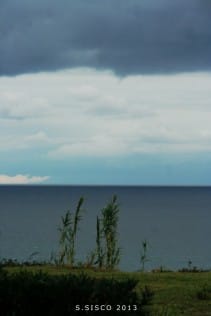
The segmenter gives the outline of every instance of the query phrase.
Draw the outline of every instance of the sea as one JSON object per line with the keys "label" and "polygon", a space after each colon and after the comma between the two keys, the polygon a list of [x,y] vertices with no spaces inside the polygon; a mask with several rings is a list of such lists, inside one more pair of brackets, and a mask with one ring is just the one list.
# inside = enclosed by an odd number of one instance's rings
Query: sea
{"label": "sea", "polygon": [[211,187],[171,186],[104,186],[44,185],[1,185],[0,190],[0,261],[4,258],[21,261],[45,261],[54,260],[59,250],[59,233],[58,229],[61,224],[61,217],[69,210],[74,212],[79,199],[82,195],[85,200],[83,206],[82,218],[79,224],[76,247],[76,262],[80,264],[87,261],[89,255],[96,247],[96,217],[101,215],[101,211],[111,199],[116,194],[119,207],[118,236],[118,244],[120,248],[120,258],[119,269],[126,271],[137,271],[142,268],[141,257],[143,253],[143,242],[146,241],[147,247],[145,267],[146,271],[158,268],[176,270],[193,266],[202,269],[211,269]]}

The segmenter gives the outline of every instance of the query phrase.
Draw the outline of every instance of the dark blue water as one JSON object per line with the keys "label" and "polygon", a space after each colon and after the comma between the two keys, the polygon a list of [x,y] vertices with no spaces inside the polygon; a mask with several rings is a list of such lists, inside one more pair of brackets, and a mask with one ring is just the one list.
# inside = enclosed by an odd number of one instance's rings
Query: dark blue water
{"label": "dark blue water", "polygon": [[58,251],[58,228],[61,216],[69,209],[73,211],[80,196],[85,196],[84,212],[77,241],[77,261],[85,261],[88,253],[94,249],[96,235],[95,228],[97,215],[110,199],[113,194],[117,194],[120,207],[119,222],[119,241],[121,249],[121,257],[120,268],[130,271],[140,269],[140,256],[141,242],[146,239],[149,245],[148,256],[149,260],[145,269],[157,268],[161,266],[172,269],[187,267],[188,261],[192,261],[193,265],[206,269],[211,268],[211,187],[177,187],[103,186],[0,186],[0,257],[12,258],[26,261],[33,252],[39,252],[34,259],[41,260],[48,260],[53,252]]}

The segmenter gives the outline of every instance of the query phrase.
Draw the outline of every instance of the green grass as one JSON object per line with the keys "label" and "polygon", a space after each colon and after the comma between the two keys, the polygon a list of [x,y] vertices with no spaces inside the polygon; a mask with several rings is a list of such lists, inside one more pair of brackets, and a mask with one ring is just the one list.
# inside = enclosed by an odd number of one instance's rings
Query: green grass
{"label": "green grass", "polygon": [[86,272],[89,276],[99,278],[107,278],[114,277],[118,279],[130,278],[134,278],[139,280],[137,291],[141,291],[146,286],[154,292],[150,309],[152,316],[181,316],[179,315],[187,316],[211,316],[211,272],[197,272],[193,273],[189,272],[122,272],[117,271],[111,272],[106,271],[102,272],[93,270],[77,269],[71,269],[67,267],[58,267],[50,265],[46,265],[44,266],[6,267],[5,269],[11,273],[20,271],[22,269],[33,272],[42,271],[50,274],[57,275],[69,273],[81,273],[81,271]]}
{"label": "green grass", "polygon": [[185,272],[187,273],[174,272],[169,273],[144,273],[140,274],[140,286],[149,285],[147,286],[151,287],[155,294],[153,300],[153,304],[152,309],[155,315],[184,315],[188,316],[211,315],[211,272],[207,273],[205,272],[193,273]]}

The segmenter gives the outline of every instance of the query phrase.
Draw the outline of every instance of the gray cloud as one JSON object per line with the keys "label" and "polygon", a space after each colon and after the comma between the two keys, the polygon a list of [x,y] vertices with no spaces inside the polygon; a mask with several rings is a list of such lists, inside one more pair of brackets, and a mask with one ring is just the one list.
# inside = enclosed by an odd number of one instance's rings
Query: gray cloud
{"label": "gray cloud", "polygon": [[43,0],[15,0],[0,1],[0,75],[14,75],[25,73],[53,70],[85,66],[100,69],[110,69],[120,75],[154,73],[160,73],[211,70],[211,5],[209,0],[177,0],[175,4],[166,0],[107,0],[103,2],[96,0],[68,0]]}

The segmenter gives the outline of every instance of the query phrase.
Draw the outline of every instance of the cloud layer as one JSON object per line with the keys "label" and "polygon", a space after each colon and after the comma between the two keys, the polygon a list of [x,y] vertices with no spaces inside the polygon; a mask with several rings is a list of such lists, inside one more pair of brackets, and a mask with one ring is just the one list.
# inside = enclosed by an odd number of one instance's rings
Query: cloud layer
{"label": "cloud layer", "polygon": [[14,176],[10,176],[5,174],[0,174],[0,184],[34,184],[38,184],[44,182],[50,178],[47,176],[43,177],[39,176],[35,176],[25,175],[19,174]]}
{"label": "cloud layer", "polygon": [[37,1],[33,0],[7,1],[1,0],[0,5],[0,75],[12,75],[44,71],[52,71],[65,68],[86,66],[98,69],[109,69],[121,75],[136,74],[196,71],[211,70],[211,5],[209,0],[179,0],[173,3],[166,0],[114,0],[109,0],[102,2],[98,0],[85,1],[81,0],[58,1],[54,0]]}
{"label": "cloud layer", "polygon": [[124,156],[143,153],[203,152],[209,152],[211,148],[211,130],[210,126],[211,114],[210,108],[211,96],[210,87],[211,75],[202,73],[165,76],[132,76],[120,79],[111,72],[99,72],[88,69],[80,69],[72,71],[63,71],[52,74],[25,75],[14,78],[0,78],[0,151],[11,156],[18,152],[23,156],[38,154],[49,159],[67,159],[71,157],[101,157]]}

